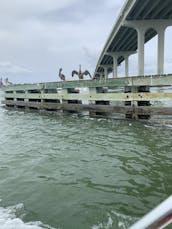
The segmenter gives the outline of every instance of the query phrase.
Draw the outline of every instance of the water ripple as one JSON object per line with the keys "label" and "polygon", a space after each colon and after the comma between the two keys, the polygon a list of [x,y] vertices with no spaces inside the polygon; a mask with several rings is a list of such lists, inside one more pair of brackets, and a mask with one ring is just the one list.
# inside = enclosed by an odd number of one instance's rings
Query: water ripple
{"label": "water ripple", "polygon": [[[100,225],[105,228],[109,221],[112,225],[108,228],[125,228],[139,217],[146,213],[158,203],[171,194],[172,188],[171,172],[172,146],[172,142],[171,127],[165,126],[153,125],[134,122],[130,126],[128,121],[122,120],[100,120],[67,115],[59,115],[57,116],[42,114],[12,111],[7,111],[0,108],[0,196],[3,200],[6,206],[13,205],[23,202],[28,209],[26,216],[29,222],[39,219],[49,225],[62,228],[101,228]],[[122,215],[124,220],[112,213],[117,212]],[[113,222],[108,220],[111,218]]]}

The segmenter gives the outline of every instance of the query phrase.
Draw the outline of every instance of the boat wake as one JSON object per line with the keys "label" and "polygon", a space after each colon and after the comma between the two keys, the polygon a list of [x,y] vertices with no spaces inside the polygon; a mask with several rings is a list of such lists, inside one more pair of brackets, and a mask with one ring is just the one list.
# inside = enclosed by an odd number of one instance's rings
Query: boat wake
{"label": "boat wake", "polygon": [[138,218],[135,218],[121,214],[118,213],[114,211],[110,211],[112,212],[107,214],[107,218],[104,222],[100,223],[96,224],[98,225],[94,225],[93,224],[92,229],[113,229],[111,228],[120,229],[126,229],[130,227],[134,222],[138,220]]}
{"label": "boat wake", "polygon": [[[0,229],[57,229],[55,228],[50,226],[42,223],[43,222],[38,221],[30,222],[24,222],[23,219],[25,217],[25,213],[24,206],[23,204],[16,204],[18,205],[7,207],[8,208],[0,207]],[[122,229],[126,229],[137,220],[137,219],[111,211],[111,213],[107,213],[107,218],[103,222],[99,222],[91,227],[91,229],[110,229],[115,228]]]}
{"label": "boat wake", "polygon": [[33,222],[24,222],[22,219],[24,216],[25,215],[24,210],[24,206],[23,204],[20,204],[6,208],[0,207],[0,228],[3,229],[40,229],[56,229],[50,226],[46,225],[39,221]]}

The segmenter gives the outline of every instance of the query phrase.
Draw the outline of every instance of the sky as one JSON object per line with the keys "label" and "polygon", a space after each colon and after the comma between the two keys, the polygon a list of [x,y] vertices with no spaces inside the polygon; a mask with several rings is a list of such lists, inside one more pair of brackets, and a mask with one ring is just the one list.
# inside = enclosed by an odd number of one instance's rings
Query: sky
{"label": "sky", "polygon": [[[0,77],[7,77],[14,83],[32,83],[39,82],[58,81],[58,70],[61,66],[67,79],[70,80],[72,70],[78,70],[81,63],[83,70],[88,70],[93,74],[98,59],[106,41],[123,5],[126,0],[35,0],[0,0]],[[145,51],[145,73],[153,75],[156,71],[156,55],[157,37],[146,44]],[[166,32],[165,61],[165,73],[171,73],[172,66],[171,45],[172,28],[170,26]],[[137,75],[137,56],[133,55],[130,59],[130,75]],[[124,68],[123,64],[119,67],[118,74],[124,76]]]}

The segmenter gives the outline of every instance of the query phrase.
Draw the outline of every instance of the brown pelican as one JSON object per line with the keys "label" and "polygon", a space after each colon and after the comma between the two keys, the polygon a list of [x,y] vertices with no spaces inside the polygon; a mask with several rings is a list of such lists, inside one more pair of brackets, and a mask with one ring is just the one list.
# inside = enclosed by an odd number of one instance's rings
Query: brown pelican
{"label": "brown pelican", "polygon": [[14,84],[7,79],[9,78],[5,78],[5,83],[7,86],[12,85]]}
{"label": "brown pelican", "polygon": [[0,79],[0,87],[4,86],[3,85],[3,81],[1,77]]}
{"label": "brown pelican", "polygon": [[100,74],[96,73],[98,74],[94,74],[96,75],[91,79],[95,80],[99,80],[101,78]]}
{"label": "brown pelican", "polygon": [[66,75],[62,74],[62,70],[64,69],[60,68],[59,71],[59,78],[64,81],[65,81],[65,76]]}
{"label": "brown pelican", "polygon": [[83,79],[85,74],[85,76],[89,75],[90,77],[91,78],[92,78],[91,75],[88,70],[85,70],[83,73],[81,70],[81,65],[79,65],[79,71],[73,70],[72,73],[72,77],[74,77],[74,75],[78,75],[79,79]]}

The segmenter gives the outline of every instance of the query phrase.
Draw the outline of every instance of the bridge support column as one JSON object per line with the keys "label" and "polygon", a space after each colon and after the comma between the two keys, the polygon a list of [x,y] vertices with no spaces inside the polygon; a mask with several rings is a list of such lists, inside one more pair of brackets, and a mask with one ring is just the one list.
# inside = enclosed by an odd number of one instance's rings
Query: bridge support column
{"label": "bridge support column", "polygon": [[106,80],[108,77],[108,67],[104,67],[104,76]]}
{"label": "bridge support column", "polygon": [[113,65],[98,65],[104,69],[104,78],[107,79],[108,77],[110,67],[111,68],[113,68]]}
{"label": "bridge support column", "polygon": [[160,20],[154,19],[156,20],[141,20],[125,21],[123,24],[123,26],[129,27],[134,29],[137,31],[138,35],[138,75],[144,75],[144,51],[145,35],[146,31],[150,29],[154,29],[157,32],[158,36],[158,48],[157,67],[157,74],[163,74],[164,72],[164,48],[165,34],[165,30],[167,27],[172,25],[172,21],[171,19],[167,19],[163,20],[159,19]]}
{"label": "bridge support column", "polygon": [[115,52],[107,52],[106,55],[111,56],[113,59],[113,67],[112,65],[113,73],[113,78],[117,78],[118,76],[118,69],[117,71],[118,65],[118,57],[119,57],[117,53]]}
{"label": "bridge support column", "polygon": [[118,63],[118,59],[119,57],[123,57],[125,61],[125,77],[128,77],[129,75],[129,56],[134,54],[137,52],[131,51],[124,51],[120,52],[107,52],[106,55],[108,55],[112,57],[113,59],[113,77],[116,78],[118,77],[117,71]]}
{"label": "bridge support column", "polygon": [[129,75],[129,55],[125,56],[125,77],[128,77]]}
{"label": "bridge support column", "polygon": [[160,76],[160,74],[164,74],[164,49],[165,33],[165,28],[159,28],[158,30],[157,28],[158,38],[158,49],[157,64],[158,62],[157,68],[157,72]]}
{"label": "bridge support column", "polygon": [[100,79],[103,79],[104,77],[104,75],[102,71],[100,74]]}
{"label": "bridge support column", "polygon": [[145,35],[145,29],[141,28],[139,28],[138,30],[137,28],[138,38],[138,74],[139,76],[144,75],[144,51]]}
{"label": "bridge support column", "polygon": [[118,72],[117,74],[118,70],[117,72],[118,62],[118,57],[115,55],[113,55],[113,78],[117,78],[118,76]]}

